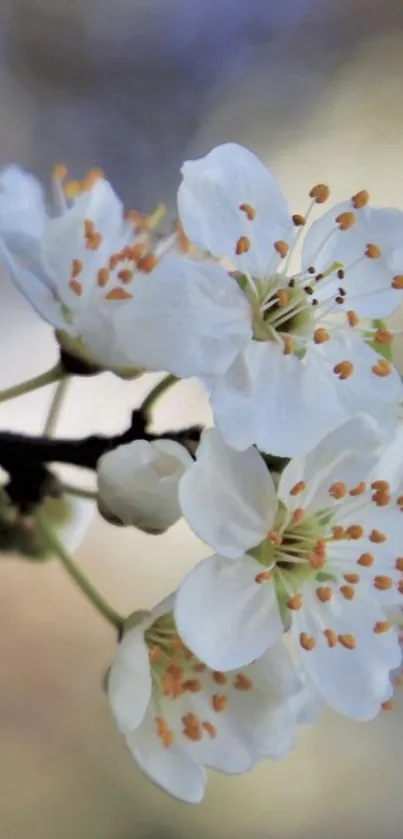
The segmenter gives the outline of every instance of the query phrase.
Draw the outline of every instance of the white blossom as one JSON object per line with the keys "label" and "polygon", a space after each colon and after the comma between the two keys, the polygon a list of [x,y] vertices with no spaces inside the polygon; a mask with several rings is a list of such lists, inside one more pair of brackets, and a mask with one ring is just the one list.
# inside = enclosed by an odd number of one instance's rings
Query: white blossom
{"label": "white blossom", "polygon": [[248,666],[227,673],[210,669],[191,653],[178,636],[172,613],[174,599],[172,595],[151,611],[136,613],[131,620],[132,625],[119,645],[108,679],[109,698],[118,725],[137,764],[147,777],[173,796],[191,803],[199,802],[203,797],[206,781],[205,767],[231,774],[245,772],[265,758],[277,759],[282,757],[294,746],[296,723],[314,722],[319,710],[318,702],[312,690],[302,680],[284,646],[279,642],[259,660]]}
{"label": "white blossom", "polygon": [[145,440],[138,440],[118,447],[102,456],[97,465],[97,473],[99,505],[104,515],[111,515],[126,525],[133,525],[149,533],[162,533],[182,516],[178,498],[178,487],[180,479],[192,463],[193,459],[185,447],[171,440],[160,439],[150,443]]}
{"label": "white blossom", "polygon": [[133,299],[132,282],[135,276],[145,276],[153,269],[161,255],[177,247],[177,234],[157,244],[152,233],[163,211],[159,206],[151,216],[142,216],[133,210],[125,215],[122,204],[110,185],[98,171],[89,172],[82,182],[68,182],[63,186],[64,167],[56,167],[53,183],[56,214],[49,216],[43,190],[34,177],[15,166],[9,166],[0,176],[0,257],[10,277],[40,315],[55,328],[60,344],[72,354],[101,369],[110,369],[124,376],[134,376],[137,371],[121,344],[115,322],[116,312]]}
{"label": "white blossom", "polygon": [[[197,461],[180,482],[180,501],[185,516],[197,534],[218,552],[195,566],[178,591],[175,615],[179,632],[190,648],[211,666],[224,669],[247,664],[270,647],[288,629],[296,643],[300,660],[323,699],[341,713],[359,719],[372,719],[392,694],[390,671],[399,666],[401,654],[396,633],[387,619],[386,609],[402,602],[403,587],[402,524],[403,497],[401,488],[384,477],[390,466],[389,447],[383,452],[384,439],[375,421],[360,415],[333,432],[307,456],[289,461],[276,486],[257,449],[237,452],[228,447],[215,428],[204,432]],[[395,446],[395,471],[403,476],[403,448]]]}
{"label": "white blossom", "polygon": [[175,260],[166,261],[148,286],[142,283],[137,304],[117,313],[126,353],[140,366],[159,369],[163,358],[166,369],[179,376],[198,376],[209,389],[216,424],[229,444],[241,450],[253,444],[272,454],[291,456],[305,453],[336,426],[360,411],[395,413],[395,404],[402,399],[403,389],[397,371],[369,346],[368,339],[376,333],[380,342],[391,342],[393,335],[388,329],[373,329],[369,320],[389,316],[403,300],[403,212],[393,209],[375,209],[368,207],[368,194],[363,190],[330,210],[310,226],[303,242],[299,264],[294,269],[302,236],[313,211],[328,199],[329,189],[322,183],[312,188],[306,214],[292,216],[278,184],[266,167],[248,150],[232,143],[217,147],[200,160],[185,163],[178,195],[179,216],[187,237],[214,257],[199,264],[187,258],[178,271]]}

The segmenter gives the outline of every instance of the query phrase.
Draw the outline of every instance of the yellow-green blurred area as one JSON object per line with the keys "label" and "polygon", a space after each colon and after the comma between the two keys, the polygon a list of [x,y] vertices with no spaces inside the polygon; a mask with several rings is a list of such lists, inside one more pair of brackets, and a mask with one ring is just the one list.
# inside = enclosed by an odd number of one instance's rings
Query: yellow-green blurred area
{"label": "yellow-green blurred area", "polygon": [[[173,205],[181,160],[204,153],[217,142],[236,139],[257,151],[279,176],[294,212],[305,210],[309,188],[319,181],[329,182],[336,200],[366,187],[375,203],[403,206],[403,5],[394,0],[189,0],[0,0],[0,164],[18,162],[44,177],[53,162],[65,161],[79,178],[88,167],[101,166],[129,205],[148,211],[159,199]],[[204,804],[192,808],[170,800],[146,781],[136,769],[113,722],[101,684],[114,652],[114,635],[64,576],[57,563],[38,565],[7,557],[0,564],[0,838],[5,839],[223,839],[298,839],[400,837],[402,820],[403,702],[371,724],[357,724],[328,712],[317,727],[300,733],[298,749],[280,764],[265,764],[244,778],[211,777]],[[77,555],[86,572],[122,613],[149,606],[174,588],[205,550],[180,522],[164,537],[152,537],[95,521]],[[42,372],[56,361],[56,349],[51,332],[34,314],[4,276],[0,285],[0,388]],[[151,377],[130,383],[105,375],[73,382],[57,432],[79,436],[96,430],[115,433],[126,425],[129,412],[150,386]],[[156,418],[160,429],[208,419],[207,400],[194,382],[178,385],[165,398]],[[41,432],[52,388],[0,406],[0,427]]]}

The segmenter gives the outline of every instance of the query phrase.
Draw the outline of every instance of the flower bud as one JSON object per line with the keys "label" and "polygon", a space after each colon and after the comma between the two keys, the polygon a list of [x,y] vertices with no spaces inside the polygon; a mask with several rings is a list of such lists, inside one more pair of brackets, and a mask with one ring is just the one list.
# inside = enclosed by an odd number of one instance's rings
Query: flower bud
{"label": "flower bud", "polygon": [[150,443],[144,440],[140,440],[120,446],[102,456],[98,463],[98,477],[99,509],[102,515],[109,520],[117,520],[126,525],[133,525],[146,532],[155,534],[164,532],[182,516],[178,500],[178,487],[181,477],[193,461],[190,455],[183,446],[173,441],[162,439]]}

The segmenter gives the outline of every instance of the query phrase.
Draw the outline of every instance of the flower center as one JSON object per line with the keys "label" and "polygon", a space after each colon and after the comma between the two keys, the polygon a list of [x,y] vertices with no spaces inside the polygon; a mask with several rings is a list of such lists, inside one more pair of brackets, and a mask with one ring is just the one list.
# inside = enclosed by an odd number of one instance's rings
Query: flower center
{"label": "flower center", "polygon": [[255,340],[262,341],[283,339],[285,346],[289,341],[290,336],[304,336],[313,332],[314,320],[312,309],[314,303],[310,296],[313,291],[309,286],[309,292],[303,287],[291,279],[288,285],[284,285],[285,275],[274,275],[266,284],[267,290],[259,304],[254,303],[253,312],[253,331]]}

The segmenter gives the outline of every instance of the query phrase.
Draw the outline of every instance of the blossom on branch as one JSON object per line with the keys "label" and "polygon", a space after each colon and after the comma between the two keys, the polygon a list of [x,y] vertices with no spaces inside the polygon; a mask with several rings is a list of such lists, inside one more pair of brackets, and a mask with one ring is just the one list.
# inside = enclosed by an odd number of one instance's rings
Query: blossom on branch
{"label": "blossom on branch", "polygon": [[120,644],[108,678],[109,699],[118,725],[136,762],[147,777],[173,796],[191,803],[199,802],[203,797],[206,781],[205,767],[231,774],[246,772],[264,758],[279,759],[293,748],[297,723],[314,722],[320,707],[314,693],[302,679],[284,646],[279,642],[251,665],[226,672],[212,670],[190,652],[178,635],[172,613],[174,599],[172,595],[149,612],[140,612],[129,618],[129,627]]}
{"label": "blossom on branch", "polygon": [[[391,466],[387,448],[383,455],[384,437],[372,419],[359,416],[333,432],[307,456],[290,461],[276,485],[256,448],[238,452],[229,447],[215,428],[204,432],[197,461],[180,482],[180,499],[183,513],[199,537],[213,546],[217,553],[199,563],[179,588],[175,612],[178,629],[186,644],[212,667],[224,670],[247,664],[267,651],[288,630],[295,642],[301,663],[324,700],[339,712],[360,720],[372,719],[393,693],[390,672],[400,664],[401,656],[397,634],[390,624],[385,610],[402,602],[403,589],[402,524],[403,490],[384,478],[383,467]],[[403,450],[395,451],[401,476]]]}
{"label": "blossom on branch", "polygon": [[292,456],[305,453],[336,426],[360,411],[394,416],[403,396],[401,380],[391,364],[368,344],[374,337],[380,346],[391,343],[393,335],[387,328],[374,329],[370,320],[388,317],[401,303],[403,291],[403,213],[396,209],[370,209],[368,195],[364,190],[331,209],[307,229],[299,256],[301,240],[314,211],[328,200],[329,188],[321,183],[312,188],[306,213],[291,215],[277,181],[255,155],[243,147],[229,143],[213,149],[205,158],[185,163],[178,198],[179,217],[187,238],[213,256],[198,263],[189,259],[165,261],[147,286],[142,282],[136,302],[118,313],[119,329],[126,352],[140,366],[157,370],[163,366],[175,375],[200,377],[209,390],[216,424],[229,444],[240,450],[254,444],[270,454]]}

